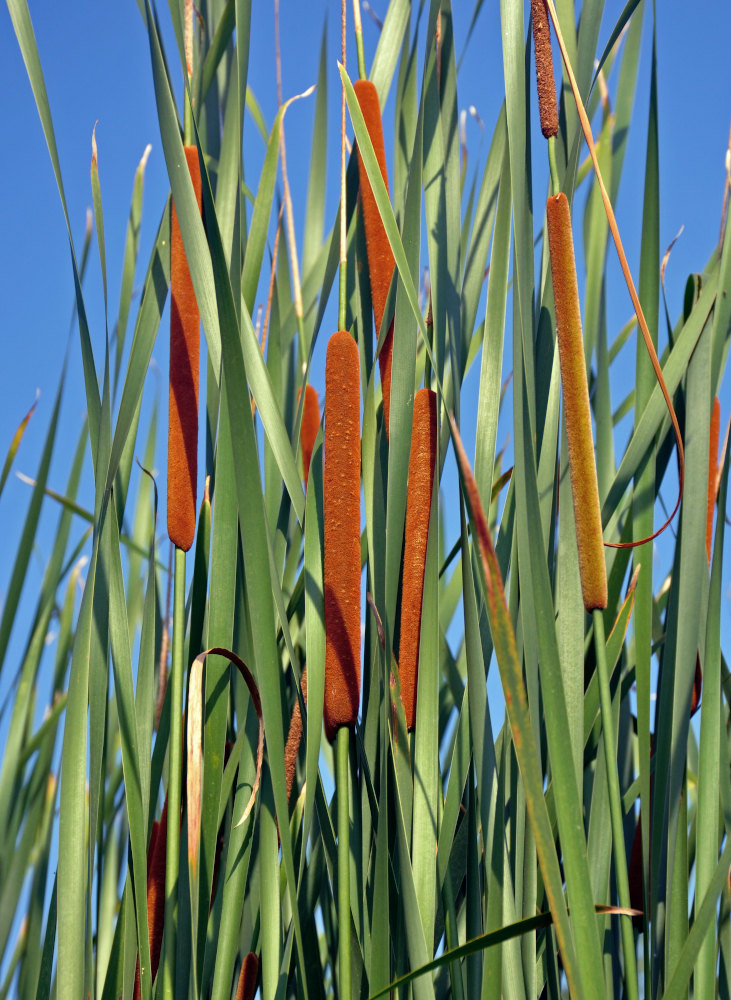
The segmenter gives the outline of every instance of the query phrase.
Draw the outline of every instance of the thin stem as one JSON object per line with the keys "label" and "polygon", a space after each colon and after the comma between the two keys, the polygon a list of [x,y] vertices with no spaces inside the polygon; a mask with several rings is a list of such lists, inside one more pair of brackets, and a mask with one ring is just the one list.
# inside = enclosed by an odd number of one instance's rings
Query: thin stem
{"label": "thin stem", "polygon": [[360,5],[360,0],[353,0],[353,12],[358,64],[359,77],[364,80],[368,78],[366,69],[362,29]]}
{"label": "thin stem", "polygon": [[[345,88],[343,83],[342,88],[341,115],[341,152],[340,175],[340,238],[338,318],[338,329],[346,330],[347,258],[347,252],[346,241],[347,237],[346,220],[346,154],[345,150],[346,136],[346,105]],[[347,45],[346,30],[346,22],[347,0],[341,0],[341,62],[344,70],[346,66]]]}
{"label": "thin stem", "polygon": [[560,185],[558,175],[558,170],[556,156],[556,143],[555,136],[551,136],[547,141],[548,147],[548,153],[552,190],[554,196],[560,192]]}
{"label": "thin stem", "polygon": [[172,1000],[175,996],[175,977],[177,930],[177,907],[179,868],[181,795],[182,775],[182,723],[184,667],[185,600],[185,551],[176,547],[175,554],[172,660],[170,676],[171,697],[170,702],[170,732],[168,748],[168,796],[165,899],[164,978],[164,1000]]}
{"label": "thin stem", "polygon": [[[595,609],[593,613],[594,635],[599,688],[603,739],[607,774],[615,872],[620,907],[630,908],[630,898],[627,865],[622,822],[622,812],[617,765],[617,743],[614,727],[606,655],[606,644],[603,618],[601,609]],[[635,942],[631,915],[621,915],[620,919],[627,1000],[638,1000],[638,987]]]}
{"label": "thin stem", "polygon": [[[187,83],[192,95],[193,59],[193,0],[185,0],[184,13],[184,45]],[[184,145],[192,145],[194,141],[194,135],[191,103],[186,92],[184,96]]]}
{"label": "thin stem", "polygon": [[338,729],[336,740],[336,774],[338,841],[338,889],[339,995],[342,1000],[350,1000],[352,993],[350,947],[351,939],[350,916],[350,891],[349,802],[349,727],[343,726]]}

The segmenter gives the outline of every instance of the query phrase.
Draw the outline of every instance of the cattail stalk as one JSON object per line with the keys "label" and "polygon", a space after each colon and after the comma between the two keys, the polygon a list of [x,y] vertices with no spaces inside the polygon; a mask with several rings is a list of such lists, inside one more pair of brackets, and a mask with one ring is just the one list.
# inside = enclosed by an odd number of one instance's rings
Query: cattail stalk
{"label": "cattail stalk", "polygon": [[[185,551],[190,549],[195,534],[198,430],[200,316],[186,257],[176,209],[173,202],[171,217],[171,302],[168,461],[167,517],[169,537],[177,547]],[[184,150],[199,209],[201,205],[201,181],[197,147],[187,145]]]}
{"label": "cattail stalk", "polygon": [[[168,814],[178,818],[181,814],[182,784],[182,715],[184,676],[185,588],[185,551],[176,545],[175,555],[172,658],[169,684],[171,705],[169,751]],[[165,942],[163,976],[163,1000],[175,1000],[175,975],[177,940],[177,905],[179,874],[180,828],[178,822],[172,822],[167,832],[165,875]]]}
{"label": "cattail stalk", "polygon": [[561,193],[547,200],[547,225],[554,292],[557,334],[566,426],[583,601],[587,612],[607,607],[607,583],[589,401],[569,205],[565,195]]}
{"label": "cattail stalk", "polygon": [[305,388],[305,394],[300,432],[305,489],[307,488],[310,464],[315,442],[321,424],[318,393],[309,383]]}
{"label": "cattail stalk", "polygon": [[324,481],[324,587],[326,646],[324,721],[328,738],[332,743],[338,728],[354,726],[357,717],[360,688],[360,603],[361,575],[360,546],[360,384],[358,347],[347,331],[337,331],[330,339],[327,350],[326,373]]}
{"label": "cattail stalk", "polygon": [[713,527],[713,520],[716,496],[718,450],[720,426],[720,401],[716,395],[713,404],[709,437],[709,453],[707,499],[706,544],[707,559],[710,564],[711,550]]}
{"label": "cattail stalk", "polygon": [[[360,185],[372,302],[377,337],[380,331],[395,263],[392,251],[378,209],[360,152],[358,156]],[[384,182],[388,191],[388,181],[381,115],[378,94],[374,84],[367,80],[359,80],[354,83],[354,90],[359,103]],[[384,413],[384,425],[388,436],[389,429],[391,374],[393,342],[393,321],[384,338],[379,355],[379,365],[381,377]]]}
{"label": "cattail stalk", "polygon": [[425,387],[417,392],[414,399],[412,437],[409,464],[404,550],[399,658],[399,669],[402,702],[408,731],[412,731],[415,727],[419,648],[425,567],[437,444],[436,394]]}

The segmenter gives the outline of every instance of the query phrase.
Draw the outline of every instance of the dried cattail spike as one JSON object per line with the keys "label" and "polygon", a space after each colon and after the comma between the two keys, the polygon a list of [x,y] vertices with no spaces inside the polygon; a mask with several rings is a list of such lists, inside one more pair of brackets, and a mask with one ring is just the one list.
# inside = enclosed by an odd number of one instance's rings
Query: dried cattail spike
{"label": "dried cattail spike", "polygon": [[[169,537],[176,546],[186,551],[191,547],[195,535],[198,431],[198,407],[200,328],[200,318],[174,203],[171,215],[171,304],[167,515]],[[199,208],[201,204],[201,181],[197,147],[185,146],[185,155]]]}
{"label": "dried cattail spike", "polygon": [[550,23],[547,9],[546,0],[531,0],[531,8],[536,68],[539,114],[542,134],[547,139],[556,135],[558,131],[558,116],[550,32]]}
{"label": "dried cattail spike", "polygon": [[401,695],[408,730],[412,731],[415,727],[419,648],[424,578],[437,443],[436,393],[425,387],[417,392],[414,399],[412,436],[409,466],[404,551],[399,659]]}
{"label": "dried cattail spike", "polygon": [[256,989],[258,974],[258,958],[255,952],[251,952],[246,955],[242,965],[236,995],[236,1000],[254,1000]]}
{"label": "dried cattail spike", "polygon": [[[360,184],[372,301],[377,335],[380,330],[394,268],[394,259],[360,153],[358,157]],[[383,180],[388,190],[388,182],[382,124],[378,94],[374,84],[366,80],[359,80],[353,85],[378,162]],[[382,385],[385,429],[388,435],[389,424],[393,326],[391,322],[378,357]]]}
{"label": "dried cattail spike", "polygon": [[718,463],[718,451],[720,424],[720,402],[717,395],[714,399],[711,418],[709,438],[709,453],[707,501],[706,544],[707,558],[710,564],[714,512],[716,496],[717,467]]}
{"label": "dried cattail spike", "polygon": [[356,724],[360,691],[360,608],[361,572],[360,549],[360,390],[359,357],[356,343],[346,331],[337,331],[330,339],[327,350],[326,379],[324,462],[324,589],[326,646],[324,719],[327,738],[333,742],[338,728]]}
{"label": "dried cattail spike", "polygon": [[566,426],[583,601],[587,611],[605,608],[607,603],[607,582],[598,491],[579,302],[569,205],[565,195],[561,193],[547,200],[547,226],[554,292],[557,334]]}
{"label": "dried cattail spike", "polygon": [[[314,445],[320,425],[320,415],[318,393],[309,383],[305,388],[305,395],[300,432],[305,488],[307,488],[310,464]],[[298,398],[298,402],[301,395],[301,389]]]}

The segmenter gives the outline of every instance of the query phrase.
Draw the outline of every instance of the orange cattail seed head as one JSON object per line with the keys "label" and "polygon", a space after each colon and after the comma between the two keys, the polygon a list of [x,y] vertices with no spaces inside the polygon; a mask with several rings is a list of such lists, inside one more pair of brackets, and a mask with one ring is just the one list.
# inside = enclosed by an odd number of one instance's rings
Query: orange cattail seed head
{"label": "orange cattail seed head", "polygon": [[399,662],[402,701],[408,730],[413,731],[415,724],[419,649],[425,567],[437,444],[436,394],[431,390],[425,388],[416,393],[414,400],[412,434],[409,467],[403,567]]}
{"label": "orange cattail seed head", "polygon": [[587,611],[605,608],[607,603],[607,582],[598,491],[579,302],[569,205],[565,195],[561,193],[547,200],[547,226],[554,292],[556,322],[574,510],[583,601]]}
{"label": "orange cattail seed head", "polygon": [[536,69],[539,112],[542,134],[547,139],[558,134],[558,116],[550,33],[550,24],[546,0],[531,0],[531,7]]}
{"label": "orange cattail seed head", "polygon": [[[360,186],[365,232],[372,301],[377,336],[380,331],[394,268],[394,259],[362,159],[359,152],[358,157]],[[359,80],[353,85],[378,162],[383,180],[388,190],[388,181],[381,115],[378,94],[374,84],[367,80]],[[379,357],[379,364],[383,393],[384,421],[388,434],[389,423],[393,323],[385,335]]]}
{"label": "orange cattail seed head", "polygon": [[[168,459],[167,517],[169,537],[176,546],[186,551],[191,547],[195,535],[198,428],[198,401],[200,334],[200,317],[174,203],[171,214],[170,275],[171,299]],[[199,208],[201,204],[201,181],[197,147],[185,146],[185,155]]]}
{"label": "orange cattail seed head", "polygon": [[337,331],[330,339],[327,350],[324,449],[324,601],[326,644],[324,718],[326,733],[331,743],[339,727],[354,725],[357,718],[360,690],[360,608],[361,572],[360,549],[360,383],[358,347],[346,331]]}
{"label": "orange cattail seed head", "polygon": [[309,383],[305,388],[305,395],[300,432],[305,488],[307,487],[311,458],[315,442],[320,425],[320,415],[318,393]]}

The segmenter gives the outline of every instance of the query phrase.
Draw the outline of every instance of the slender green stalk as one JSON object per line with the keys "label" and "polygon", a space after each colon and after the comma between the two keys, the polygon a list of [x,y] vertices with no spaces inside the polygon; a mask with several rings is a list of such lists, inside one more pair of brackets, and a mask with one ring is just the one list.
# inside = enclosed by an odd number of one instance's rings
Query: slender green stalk
{"label": "slender green stalk", "polygon": [[339,995],[342,1000],[349,1000],[352,993],[351,959],[350,954],[351,929],[350,924],[350,893],[349,856],[350,852],[349,805],[349,727],[343,726],[338,729],[336,740],[336,778],[337,800],[338,852],[338,905]]}
{"label": "slender green stalk", "polygon": [[175,554],[172,659],[170,678],[170,733],[168,749],[169,776],[168,783],[168,813],[166,854],[164,968],[164,1000],[172,1000],[175,996],[175,973],[177,930],[177,901],[178,893],[181,795],[182,777],[182,722],[184,667],[185,599],[185,551],[176,547]]}
{"label": "slender green stalk", "polygon": [[354,25],[355,31],[359,77],[362,79],[368,79],[365,61],[363,38],[360,5],[360,0],[353,0]]}
{"label": "slender green stalk", "polygon": [[560,186],[558,174],[558,169],[556,157],[556,143],[555,136],[551,136],[547,141],[550,173],[551,178],[552,194],[557,195],[560,190]]}
{"label": "slender green stalk", "polygon": [[[620,907],[630,908],[629,883],[622,822],[622,812],[617,765],[617,742],[614,730],[606,655],[606,644],[603,618],[601,609],[594,609],[593,614],[594,635],[598,676],[603,739],[606,763],[615,870]],[[624,966],[626,995],[629,1000],[639,1000],[635,944],[632,919],[629,915],[621,915],[620,920]]]}

